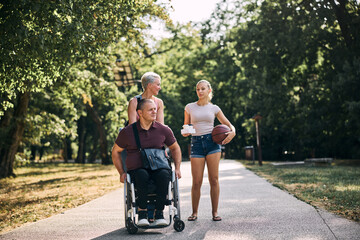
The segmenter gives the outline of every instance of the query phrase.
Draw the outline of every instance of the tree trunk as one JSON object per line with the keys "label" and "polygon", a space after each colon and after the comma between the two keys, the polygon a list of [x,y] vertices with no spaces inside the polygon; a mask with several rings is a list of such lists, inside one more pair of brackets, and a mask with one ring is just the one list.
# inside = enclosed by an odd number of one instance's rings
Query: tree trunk
{"label": "tree trunk", "polygon": [[96,133],[94,137],[93,135],[93,144],[90,155],[88,161],[90,163],[94,163],[96,161],[96,157],[98,152],[98,139],[99,137],[97,133]]}
{"label": "tree trunk", "polygon": [[71,145],[71,139],[68,137],[65,138],[66,154],[66,158],[67,160],[72,159],[72,155],[73,153]]}
{"label": "tree trunk", "polygon": [[93,120],[97,126],[97,130],[99,135],[100,153],[102,164],[106,165],[111,163],[109,157],[109,155],[107,151],[107,141],[106,136],[105,129],[102,124],[101,120],[98,114],[94,108],[89,105],[89,103],[87,103],[86,106],[88,112]]}
{"label": "tree trunk", "polygon": [[[12,117],[11,121],[7,123],[2,121],[1,125],[1,129],[2,133],[6,132],[5,133],[0,140],[1,141],[0,158],[0,178],[10,177],[15,175],[13,171],[13,167],[15,159],[16,154],[24,132],[25,124],[25,119],[29,101],[30,97],[30,92],[26,92],[19,95],[17,99],[17,104]],[[2,129],[7,126],[9,129]]]}
{"label": "tree trunk", "polygon": [[85,121],[86,121],[85,117],[80,117],[80,119],[78,121],[78,152],[76,160],[76,163],[85,163],[85,142],[86,136],[85,125]]}
{"label": "tree trunk", "polygon": [[336,17],[340,27],[342,34],[342,35],[349,50],[352,50],[354,47],[354,41],[351,30],[351,18],[347,10],[346,9],[346,5],[347,1],[345,0],[338,0],[339,4],[338,6],[335,1],[331,0],[330,2],[335,10]]}
{"label": "tree trunk", "polygon": [[35,161],[36,158],[37,146],[33,145],[31,145],[30,150],[31,150],[31,154],[30,159],[31,161]]}
{"label": "tree trunk", "polygon": [[[71,159],[71,155],[70,153],[71,151],[71,147],[69,143],[70,141],[68,137],[65,137],[63,140],[63,149],[62,156],[64,160],[64,163],[68,163],[68,160]],[[70,157],[68,156],[70,155]]]}

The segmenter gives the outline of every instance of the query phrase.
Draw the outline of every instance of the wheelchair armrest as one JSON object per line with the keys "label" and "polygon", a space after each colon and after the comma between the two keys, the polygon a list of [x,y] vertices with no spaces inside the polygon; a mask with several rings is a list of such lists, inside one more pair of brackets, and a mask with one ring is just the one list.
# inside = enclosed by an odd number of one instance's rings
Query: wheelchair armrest
{"label": "wheelchair armrest", "polygon": [[126,176],[126,180],[130,185],[131,183],[131,178],[129,173],[128,172]]}

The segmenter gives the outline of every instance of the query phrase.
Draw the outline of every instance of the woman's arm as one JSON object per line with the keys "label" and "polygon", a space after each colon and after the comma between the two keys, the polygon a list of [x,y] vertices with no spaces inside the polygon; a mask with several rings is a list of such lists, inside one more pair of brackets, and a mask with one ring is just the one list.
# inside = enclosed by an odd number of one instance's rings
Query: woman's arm
{"label": "woman's arm", "polygon": [[223,141],[222,144],[226,144],[230,142],[234,137],[236,134],[236,130],[235,128],[225,116],[221,110],[220,110],[217,115],[217,119],[219,120],[221,124],[227,125],[231,130],[231,132],[227,133],[226,132],[227,136]]}
{"label": "woman's arm", "polygon": [[[190,117],[189,113],[187,113],[186,109],[184,112],[184,125],[186,125],[190,124],[191,120],[190,122]],[[181,134],[185,137],[186,137],[190,135],[192,135],[188,133],[186,134]]]}
{"label": "woman's arm", "polygon": [[137,102],[138,102],[136,98],[137,97],[135,97],[131,99],[128,106],[128,115],[129,125],[135,122],[136,122],[136,118],[137,114],[136,110],[137,106]]}
{"label": "woman's arm", "polygon": [[156,121],[160,122],[160,123],[164,124],[164,105],[162,100],[158,98],[157,100],[158,102],[158,106],[159,104],[157,111]]}

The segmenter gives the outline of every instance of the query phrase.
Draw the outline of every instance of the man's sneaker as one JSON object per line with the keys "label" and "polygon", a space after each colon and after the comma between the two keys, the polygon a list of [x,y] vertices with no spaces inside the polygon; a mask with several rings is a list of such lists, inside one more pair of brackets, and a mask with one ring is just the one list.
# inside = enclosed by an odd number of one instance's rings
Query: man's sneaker
{"label": "man's sneaker", "polygon": [[150,225],[147,219],[148,216],[147,211],[139,211],[138,214],[138,221],[137,225],[141,227],[149,226]]}
{"label": "man's sneaker", "polygon": [[168,225],[167,221],[165,220],[163,215],[163,211],[156,211],[155,214],[155,225],[158,226],[164,226]]}

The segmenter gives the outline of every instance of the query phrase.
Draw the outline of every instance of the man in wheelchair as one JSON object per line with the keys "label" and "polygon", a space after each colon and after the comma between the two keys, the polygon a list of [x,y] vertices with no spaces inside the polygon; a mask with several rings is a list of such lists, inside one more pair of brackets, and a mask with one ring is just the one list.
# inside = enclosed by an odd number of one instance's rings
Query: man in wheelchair
{"label": "man in wheelchair", "polygon": [[168,222],[164,219],[163,212],[168,191],[169,182],[171,178],[171,170],[163,168],[163,169],[152,170],[144,167],[141,158],[141,154],[137,145],[132,125],[135,124],[138,131],[138,134],[142,149],[152,148],[161,149],[166,145],[170,150],[175,166],[175,175],[179,180],[181,177],[180,167],[181,159],[181,150],[172,131],[169,127],[162,124],[156,121],[156,105],[152,99],[144,99],[138,102],[137,111],[139,117],[138,121],[124,128],[118,135],[112,150],[112,159],[115,166],[120,175],[120,180],[123,184],[127,175],[122,165],[121,152],[127,150],[126,167],[128,172],[134,181],[137,191],[138,217],[138,226],[143,227],[149,226],[148,214],[147,210],[148,186],[149,181],[152,180],[156,187],[155,218],[155,226],[166,226]]}

